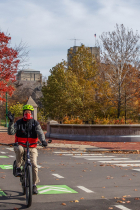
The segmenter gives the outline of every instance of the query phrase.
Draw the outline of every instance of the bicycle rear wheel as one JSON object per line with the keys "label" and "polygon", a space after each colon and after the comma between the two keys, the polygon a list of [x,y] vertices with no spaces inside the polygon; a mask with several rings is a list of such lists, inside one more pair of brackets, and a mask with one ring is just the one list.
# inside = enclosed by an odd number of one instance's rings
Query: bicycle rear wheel
{"label": "bicycle rear wheel", "polygon": [[15,177],[16,174],[16,170],[17,166],[16,163],[16,159],[13,163],[13,174]]}
{"label": "bicycle rear wheel", "polygon": [[32,169],[30,165],[27,166],[26,175],[26,203],[27,207],[30,207],[32,203]]}

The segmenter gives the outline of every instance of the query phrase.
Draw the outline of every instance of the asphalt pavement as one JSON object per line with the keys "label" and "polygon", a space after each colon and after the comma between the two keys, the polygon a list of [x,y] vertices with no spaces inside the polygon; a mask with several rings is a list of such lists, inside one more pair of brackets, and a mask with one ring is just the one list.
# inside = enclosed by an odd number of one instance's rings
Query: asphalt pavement
{"label": "asphalt pavement", "polygon": [[[90,210],[88,209],[97,210],[116,209],[129,210],[139,210],[140,202],[140,187],[139,183],[140,169],[140,154],[121,154],[94,152],[85,151],[75,149],[59,148],[53,147],[55,148],[45,148],[47,149],[38,148],[39,153],[38,160],[38,164],[40,181],[37,185],[39,191],[39,195],[33,195],[33,201],[32,206],[28,209],[35,210],[52,209],[57,210],[65,209],[70,210],[74,209],[79,210]],[[25,196],[23,196],[19,179],[12,175],[12,165],[15,158],[13,147],[5,146],[1,145],[0,148],[0,202],[0,209],[4,210],[21,209],[26,209],[25,200]]]}

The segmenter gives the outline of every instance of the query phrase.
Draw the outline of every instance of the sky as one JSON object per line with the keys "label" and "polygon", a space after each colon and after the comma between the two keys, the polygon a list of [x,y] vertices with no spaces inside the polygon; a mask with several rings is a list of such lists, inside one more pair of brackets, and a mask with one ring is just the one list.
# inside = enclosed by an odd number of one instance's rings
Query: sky
{"label": "sky", "polygon": [[116,23],[119,24],[124,24],[125,27],[130,29],[132,28],[134,32],[138,31],[140,35],[140,0],[0,0],[0,30],[5,33],[10,33],[12,46],[19,44],[21,40],[28,45],[29,55],[29,61],[30,65],[29,68],[40,71],[42,75],[48,77],[50,74],[50,69],[63,60],[67,60],[67,51],[69,48],[74,46],[74,37],[76,40],[76,45],[79,46],[83,43],[87,47],[95,47],[95,39],[94,34],[96,34],[96,41],[100,41],[100,35],[104,32],[112,32],[115,28]]}

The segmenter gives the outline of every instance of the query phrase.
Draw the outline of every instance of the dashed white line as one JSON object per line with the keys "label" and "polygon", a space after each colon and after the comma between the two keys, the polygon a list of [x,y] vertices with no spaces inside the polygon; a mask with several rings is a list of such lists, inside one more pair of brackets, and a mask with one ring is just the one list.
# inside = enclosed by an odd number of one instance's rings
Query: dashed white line
{"label": "dashed white line", "polygon": [[113,205],[116,207],[122,210],[132,210],[122,205]]}
{"label": "dashed white line", "polygon": [[64,177],[58,174],[51,174],[57,177],[58,178],[64,178]]}
{"label": "dashed white line", "polygon": [[76,186],[79,188],[88,193],[93,193],[95,192],[88,189],[83,186]]}
{"label": "dashed white line", "polygon": [[10,157],[14,157],[16,156],[8,155]]}
{"label": "dashed white line", "polygon": [[37,165],[38,168],[41,168],[43,166]]}
{"label": "dashed white line", "polygon": [[11,151],[14,151],[14,148],[5,148]]}
{"label": "dashed white line", "polygon": [[140,169],[133,169],[131,170],[139,171],[140,173]]}
{"label": "dashed white line", "polygon": [[0,153],[4,154],[9,152],[0,152]]}

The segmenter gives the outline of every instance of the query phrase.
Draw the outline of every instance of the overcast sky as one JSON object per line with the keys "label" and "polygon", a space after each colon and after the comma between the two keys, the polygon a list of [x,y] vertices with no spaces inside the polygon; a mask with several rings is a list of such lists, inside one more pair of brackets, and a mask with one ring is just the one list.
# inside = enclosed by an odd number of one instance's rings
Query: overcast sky
{"label": "overcast sky", "polygon": [[12,40],[12,44],[18,44],[21,40],[28,45],[30,51],[29,56],[30,68],[32,69],[39,70],[43,75],[48,77],[50,74],[49,70],[63,59],[67,60],[67,49],[74,45],[74,40],[69,40],[74,38],[78,39],[75,45],[80,46],[82,42],[86,46],[90,47],[95,46],[95,42],[94,33],[99,41],[99,37],[103,32],[114,31],[116,23],[121,24],[123,23],[125,27],[132,28],[135,33],[136,29],[140,33],[140,0],[0,0],[0,27],[1,31],[10,33]]}

